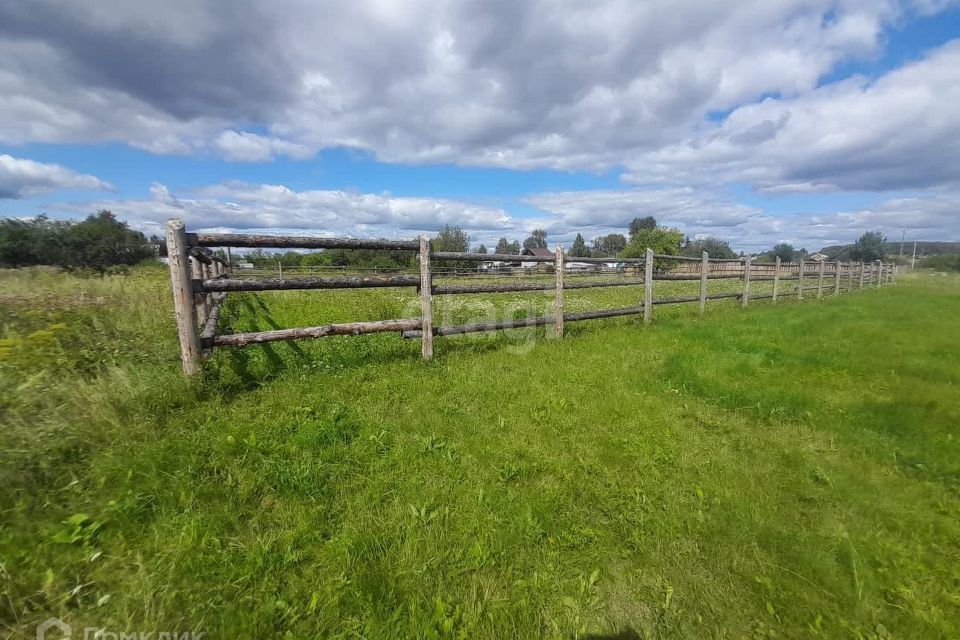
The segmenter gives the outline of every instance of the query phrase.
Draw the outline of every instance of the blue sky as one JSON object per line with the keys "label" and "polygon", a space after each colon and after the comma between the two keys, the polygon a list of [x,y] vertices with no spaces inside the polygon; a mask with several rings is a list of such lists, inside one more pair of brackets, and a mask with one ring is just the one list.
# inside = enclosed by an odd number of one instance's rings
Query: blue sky
{"label": "blue sky", "polygon": [[185,217],[191,228],[283,230],[326,235],[408,237],[453,224],[464,227],[476,243],[525,237],[533,228],[546,228],[551,242],[569,243],[578,231],[588,239],[625,228],[631,217],[651,215],[692,235],[716,235],[740,249],[757,250],[785,240],[814,250],[878,228],[892,238],[960,239],[960,7],[957,2],[932,0],[905,2],[768,2],[760,12],[753,3],[495,3],[427,2],[330,4],[248,0],[231,4],[228,19],[219,0],[140,7],[113,0],[81,0],[68,7],[51,0],[29,0],[0,8],[0,215],[76,217],[105,206],[147,233],[158,233],[166,217]]}

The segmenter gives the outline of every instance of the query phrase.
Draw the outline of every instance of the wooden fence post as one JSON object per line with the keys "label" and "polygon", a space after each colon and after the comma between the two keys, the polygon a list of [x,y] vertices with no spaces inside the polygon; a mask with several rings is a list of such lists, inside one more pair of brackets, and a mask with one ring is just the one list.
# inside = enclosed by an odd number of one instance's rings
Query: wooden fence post
{"label": "wooden fence post", "polygon": [[647,247],[645,257],[644,297],[643,316],[644,324],[649,324],[652,319],[653,283],[653,272],[654,254],[652,249]]}
{"label": "wooden fence post", "polygon": [[742,298],[742,308],[747,308],[749,301],[749,295],[751,268],[751,256],[747,255],[743,264],[744,268],[744,276],[743,278],[744,286]]}
{"label": "wooden fence post", "polygon": [[880,287],[882,283],[882,275],[883,267],[882,269],[883,264],[880,260],[876,260],[876,287]]}
{"label": "wooden fence post", "polygon": [[802,255],[799,258],[798,274],[797,295],[798,301],[802,301],[803,297],[804,273],[805,268],[804,259]]}
{"label": "wooden fence post", "polygon": [[228,275],[232,275],[232,268],[233,264],[232,259],[231,248],[228,246],[226,249],[226,257],[227,255],[226,262],[227,260],[226,268],[226,272]]}
{"label": "wooden fence post", "polygon": [[854,288],[854,263],[848,261],[847,265],[848,275],[848,291],[852,292]]}
{"label": "wooden fence post", "polygon": [[817,291],[816,296],[818,300],[822,298],[823,285],[824,273],[824,266],[825,260],[820,259],[818,267],[818,274]]}
{"label": "wooden fence post", "polygon": [[563,247],[558,244],[556,248],[555,267],[555,299],[554,312],[555,316],[554,333],[556,338],[562,338],[564,331],[564,273],[565,272]]}
{"label": "wooden fence post", "polygon": [[865,265],[863,261],[860,261],[859,266],[859,285],[858,290],[862,291],[864,287],[864,271]]}
{"label": "wooden fence post", "polygon": [[[198,326],[204,326],[206,319],[206,307],[204,301],[204,294],[200,293],[194,293],[192,297],[195,317]],[[203,271],[202,264],[195,257],[189,256],[191,279],[203,279]]]}
{"label": "wooden fence post", "polygon": [[432,280],[430,260],[431,247],[429,239],[425,236],[419,236],[420,246],[419,252],[420,268],[421,329],[422,333],[422,359],[427,360],[433,359],[433,325],[432,302]]}
{"label": "wooden fence post", "polygon": [[779,282],[781,266],[781,260],[780,256],[775,256],[775,267],[773,285],[772,298],[772,302],[776,303],[778,298]]}
{"label": "wooden fence post", "polygon": [[183,221],[178,219],[168,220],[166,234],[167,250],[171,279],[175,317],[178,333],[182,366],[184,373],[189,376],[198,372],[200,351],[199,334],[193,307],[193,297],[185,228]]}
{"label": "wooden fence post", "polygon": [[699,303],[699,315],[704,316],[706,305],[707,285],[709,266],[709,255],[707,251],[702,251]]}
{"label": "wooden fence post", "polygon": [[841,286],[841,263],[839,260],[835,262],[835,274],[834,291],[834,295],[839,295]]}

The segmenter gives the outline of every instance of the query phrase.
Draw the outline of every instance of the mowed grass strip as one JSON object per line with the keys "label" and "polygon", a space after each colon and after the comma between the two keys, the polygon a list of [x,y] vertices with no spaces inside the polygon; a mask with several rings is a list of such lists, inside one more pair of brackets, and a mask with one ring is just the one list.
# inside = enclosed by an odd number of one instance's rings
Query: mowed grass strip
{"label": "mowed grass strip", "polygon": [[[798,303],[711,303],[706,319],[695,318],[695,305],[657,310],[651,328],[632,318],[569,324],[567,339],[546,340],[544,330],[438,339],[436,361],[418,361],[419,343],[386,335],[223,350],[208,364],[203,381],[189,385],[179,378],[175,339],[160,273],[138,273],[147,293],[109,279],[52,285],[48,296],[35,299],[42,277],[5,305],[4,418],[0,616],[14,636],[32,637],[34,624],[56,614],[75,625],[115,630],[192,629],[213,637],[519,638],[613,636],[655,638],[934,638],[960,635],[960,433],[958,279],[910,277],[894,287]],[[400,316],[410,294],[366,292],[232,296],[223,322],[234,331]],[[444,301],[453,320],[515,304],[493,295]],[[53,365],[17,359],[43,323],[60,324],[45,352]],[[620,307],[637,302],[640,288],[592,290],[582,303]],[[71,345],[105,345],[112,336],[127,336],[117,353],[78,356]],[[79,290],[89,290],[99,306],[66,305]],[[517,302],[549,310],[550,295]]]}

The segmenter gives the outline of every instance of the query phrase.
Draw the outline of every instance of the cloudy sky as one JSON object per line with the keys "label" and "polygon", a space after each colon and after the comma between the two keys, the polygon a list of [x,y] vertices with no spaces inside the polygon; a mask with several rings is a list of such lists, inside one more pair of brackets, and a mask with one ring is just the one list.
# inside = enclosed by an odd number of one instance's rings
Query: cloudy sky
{"label": "cloudy sky", "polygon": [[184,217],[191,229],[282,230],[329,235],[409,237],[453,223],[488,245],[500,236],[521,239],[533,228],[546,228],[551,244],[622,230],[633,217],[651,215],[688,233],[720,236],[739,249],[763,249],[783,240],[811,249],[854,240],[863,230],[880,229],[893,239],[960,240],[960,0],[582,0],[351,0],[167,0],[147,3],[124,0],[20,0],[0,3],[0,215],[75,217],[106,207],[147,233],[158,232],[168,217]]}

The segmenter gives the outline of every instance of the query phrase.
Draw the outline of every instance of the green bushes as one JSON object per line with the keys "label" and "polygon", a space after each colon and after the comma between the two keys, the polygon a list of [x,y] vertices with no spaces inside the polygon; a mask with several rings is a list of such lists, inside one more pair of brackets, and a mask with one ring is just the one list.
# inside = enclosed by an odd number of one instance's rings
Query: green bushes
{"label": "green bushes", "polygon": [[0,267],[19,267],[39,265],[50,265],[73,269],[90,269],[100,273],[119,265],[133,265],[156,255],[156,251],[142,233],[130,229],[126,223],[118,221],[110,211],[101,210],[78,223],[59,221],[42,216],[29,220],[7,219],[0,220]]}

